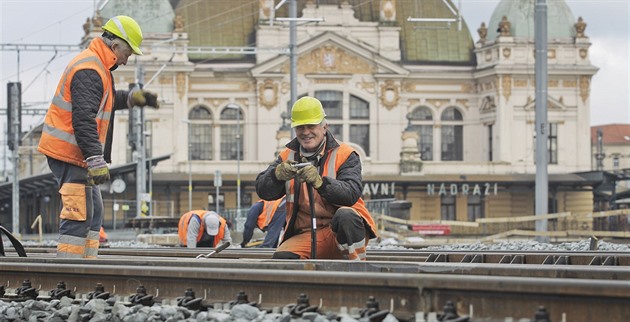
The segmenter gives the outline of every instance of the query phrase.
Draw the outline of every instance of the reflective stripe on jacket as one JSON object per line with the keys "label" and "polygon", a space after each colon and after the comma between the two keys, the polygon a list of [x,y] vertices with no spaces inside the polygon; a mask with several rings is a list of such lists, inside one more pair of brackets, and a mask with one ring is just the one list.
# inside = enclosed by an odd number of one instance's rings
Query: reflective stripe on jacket
{"label": "reflective stripe on jacket", "polygon": [[60,80],[45,118],[41,138],[38,147],[38,151],[52,158],[86,168],[85,157],[78,146],[72,121],[73,100],[71,96],[71,83],[76,72],[81,70],[90,69],[97,72],[103,84],[103,93],[95,119],[97,132],[101,147],[105,145],[106,137],[112,113],[114,98],[113,82],[109,68],[112,63],[116,61],[115,55],[102,39],[98,38],[92,41],[87,49],[83,51],[69,63]]}
{"label": "reflective stripe on jacket", "polygon": [[[285,230],[298,232],[308,230],[310,230],[311,225],[310,218],[310,206],[307,191],[306,183],[302,183],[299,190],[297,217],[294,221],[295,227],[288,227],[292,221],[291,218],[295,212],[294,208],[295,204],[295,189],[294,185],[295,179],[286,181],[286,197],[287,225]],[[339,146],[329,151],[325,161],[319,170],[322,177],[328,177],[332,179],[336,179],[336,175],[338,170],[355,150],[347,144],[341,143]],[[319,195],[317,189],[313,189],[314,195],[315,209],[318,228],[328,225],[336,211],[339,207],[329,203]],[[377,230],[376,225],[366,207],[362,198],[359,198],[355,204],[350,207],[356,210],[372,229],[369,235],[375,238]],[[297,152],[287,148],[280,153],[280,157],[283,161],[288,160],[295,160]]]}
{"label": "reflective stripe on jacket", "polygon": [[[178,237],[181,245],[187,246],[186,240],[189,223],[195,216],[199,218],[200,224],[200,228],[196,240],[198,243],[201,239],[205,231],[205,226],[204,217],[210,212],[205,210],[193,210],[182,215],[178,224]],[[227,223],[225,219],[221,216],[217,215],[219,219],[220,223],[218,234],[214,238],[214,243],[215,247],[220,243],[223,238],[225,233],[225,229],[227,229]]]}

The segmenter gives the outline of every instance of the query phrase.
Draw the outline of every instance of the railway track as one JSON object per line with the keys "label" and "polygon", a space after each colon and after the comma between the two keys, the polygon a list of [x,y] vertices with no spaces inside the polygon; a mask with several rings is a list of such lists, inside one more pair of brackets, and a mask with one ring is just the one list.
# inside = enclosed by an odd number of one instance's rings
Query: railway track
{"label": "railway track", "polygon": [[194,259],[200,253],[206,253],[212,249],[157,248],[153,249],[100,249],[98,260],[54,259],[54,249],[28,248],[29,257],[18,257],[11,253],[0,261],[0,275],[6,289],[17,288],[28,279],[33,288],[45,293],[56,288],[60,281],[79,294],[92,293],[97,285],[125,299],[136,294],[141,286],[157,302],[171,302],[191,290],[206,304],[234,302],[240,292],[266,309],[283,307],[296,302],[300,296],[305,296],[311,305],[316,306],[323,312],[365,307],[371,296],[379,304],[381,310],[388,310],[401,321],[412,321],[429,312],[443,312],[450,301],[458,315],[473,321],[505,321],[506,317],[532,319],[540,306],[544,306],[551,321],[626,321],[630,314],[630,254],[598,252],[523,252],[519,253],[495,252],[476,253],[462,252],[434,252],[407,250],[368,251],[368,262],[321,260],[291,261],[271,260],[272,250],[228,249],[208,259]]}

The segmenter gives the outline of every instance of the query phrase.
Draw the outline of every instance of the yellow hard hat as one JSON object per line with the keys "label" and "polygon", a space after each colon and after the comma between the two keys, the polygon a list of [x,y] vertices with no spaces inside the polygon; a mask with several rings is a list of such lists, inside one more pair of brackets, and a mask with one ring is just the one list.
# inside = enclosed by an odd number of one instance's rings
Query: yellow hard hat
{"label": "yellow hard hat", "polygon": [[313,97],[306,96],[299,99],[293,104],[291,112],[291,126],[292,128],[303,125],[313,124],[317,124],[321,123],[326,116],[325,112],[321,103],[318,99]]}
{"label": "yellow hard hat", "polygon": [[107,31],[116,36],[126,41],[131,48],[134,54],[138,55],[142,55],[142,51],[139,48],[143,40],[143,37],[141,29],[139,25],[133,18],[127,16],[120,15],[111,18],[102,28],[103,30]]}

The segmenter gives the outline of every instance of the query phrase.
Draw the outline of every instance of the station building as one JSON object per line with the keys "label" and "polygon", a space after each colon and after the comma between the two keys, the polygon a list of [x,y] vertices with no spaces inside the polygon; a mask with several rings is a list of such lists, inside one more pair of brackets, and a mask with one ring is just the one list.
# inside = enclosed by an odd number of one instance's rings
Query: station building
{"label": "station building", "polygon": [[[410,201],[410,220],[447,220],[472,221],[478,218],[533,215],[535,183],[535,77],[534,8],[532,0],[502,0],[481,26],[468,26],[451,0],[297,0],[296,57],[296,96],[313,95],[323,102],[334,137],[355,147],[362,159],[365,200],[397,199]],[[205,208],[236,209],[239,181],[242,210],[256,202],[255,176],[266,167],[291,138],[288,115],[292,89],[289,23],[280,18],[289,17],[288,3],[274,11],[274,0],[158,0],[147,2],[112,0],[86,23],[83,45],[101,33],[100,26],[111,17],[122,12],[137,19],[144,31],[143,56],[113,72],[118,89],[137,83],[137,69],[141,64],[147,80],[154,78],[145,88],[158,93],[162,102],[160,110],[145,109],[146,156],[155,161],[149,176],[153,216],[178,216],[189,210],[189,196],[194,209]],[[584,17],[574,17],[565,0],[548,1],[548,131],[549,212],[593,211],[593,179],[579,175],[592,169],[590,122],[590,91],[592,78],[598,70],[589,60],[590,41]],[[107,210],[105,227],[135,216],[135,203],[121,208],[121,200],[134,200],[137,192],[133,164],[136,155],[129,144],[130,114],[117,112],[112,168],[115,184],[102,186]],[[47,212],[49,225],[55,232],[57,201],[55,185],[40,187],[25,179],[22,213],[24,230],[28,230],[29,218]],[[29,159],[43,172],[31,175],[41,183],[48,176],[44,158],[36,155]],[[407,18],[454,18],[454,22],[411,21]],[[21,147],[25,155],[37,145]]]}

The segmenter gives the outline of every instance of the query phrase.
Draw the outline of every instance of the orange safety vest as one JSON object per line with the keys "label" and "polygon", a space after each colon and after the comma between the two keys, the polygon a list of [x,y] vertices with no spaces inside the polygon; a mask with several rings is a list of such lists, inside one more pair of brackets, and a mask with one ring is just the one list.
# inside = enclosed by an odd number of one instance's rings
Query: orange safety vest
{"label": "orange safety vest", "polygon": [[[323,166],[322,176],[326,176],[335,179],[338,170],[341,166],[355,150],[347,144],[340,143],[340,146],[329,151]],[[306,183],[301,183],[297,217],[293,228],[295,232],[310,230],[311,226],[310,211],[310,207]],[[319,194],[316,189],[313,189],[316,214],[317,226],[319,228],[330,223],[335,212],[339,207],[326,202]],[[294,212],[293,207],[295,206],[294,185],[295,179],[286,181],[286,207],[287,215],[285,231],[290,231],[289,225]],[[376,237],[377,228],[375,223],[368,211],[361,197],[352,207],[367,222],[371,229],[369,233],[371,238]],[[282,160],[295,160],[295,156],[296,152],[287,148],[280,153]]]}
{"label": "orange safety vest", "polygon": [[[187,232],[190,220],[195,216],[199,217],[200,223],[200,228],[196,240],[198,242],[200,241],[205,231],[204,217],[210,212],[203,210],[193,210],[182,215],[178,224],[178,234],[179,240],[181,245],[187,246],[186,238],[187,236]],[[214,238],[214,246],[218,245],[221,240],[223,239],[227,225],[227,223],[225,219],[219,215],[218,216],[220,223],[218,234]]]}
{"label": "orange safety vest", "polygon": [[71,82],[76,72],[80,70],[91,69],[96,71],[100,77],[103,84],[103,94],[95,120],[100,143],[104,146],[112,112],[115,93],[113,91],[113,82],[109,68],[113,67],[117,58],[110,48],[100,38],[96,38],[90,43],[89,47],[74,58],[66,68],[61,78],[45,118],[41,138],[38,147],[38,151],[52,158],[86,168],[85,158],[77,144],[72,121],[72,109]]}
{"label": "orange safety vest", "polygon": [[277,209],[285,197],[272,201],[268,201],[262,200],[263,204],[263,209],[258,217],[257,226],[260,230],[264,230],[269,224],[274,216]]}

